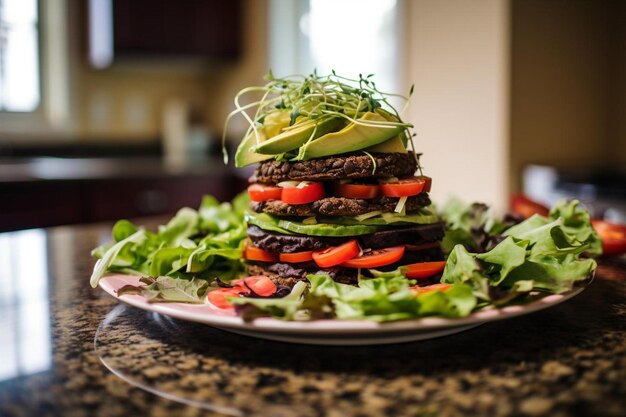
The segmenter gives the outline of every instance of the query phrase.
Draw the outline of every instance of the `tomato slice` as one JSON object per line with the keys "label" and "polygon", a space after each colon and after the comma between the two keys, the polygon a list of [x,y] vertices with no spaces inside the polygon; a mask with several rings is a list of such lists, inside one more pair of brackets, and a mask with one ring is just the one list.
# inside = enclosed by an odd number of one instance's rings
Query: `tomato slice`
{"label": "tomato slice", "polygon": [[390,197],[406,197],[420,194],[424,189],[426,184],[426,180],[418,177],[413,177],[409,178],[401,179],[396,183],[388,183],[380,184],[381,193],[385,196]]}
{"label": "tomato slice", "polygon": [[370,199],[374,198],[378,195],[379,191],[379,187],[377,185],[361,184],[347,184],[335,183],[334,189],[337,196],[341,197],[357,199]]}
{"label": "tomato slice", "polygon": [[249,246],[245,248],[244,254],[244,258],[248,260],[256,261],[269,262],[274,262],[278,261],[278,254],[272,253],[259,248],[254,246]]}
{"label": "tomato slice", "polygon": [[261,202],[271,200],[277,200],[281,199],[282,188],[275,186],[271,186],[259,184],[253,184],[248,187],[248,193],[252,201],[257,202]]}
{"label": "tomato slice", "polygon": [[294,263],[298,263],[305,262],[309,261],[313,259],[313,251],[302,251],[304,252],[286,253],[279,253],[279,259],[281,262]]}
{"label": "tomato slice", "polygon": [[282,193],[281,200],[288,204],[306,204],[323,198],[325,194],[322,183],[314,182],[301,188],[295,187],[286,187],[282,189]]}
{"label": "tomato slice", "polygon": [[445,267],[446,263],[445,261],[438,261],[434,262],[426,262],[418,263],[407,265],[405,275],[407,278],[418,279],[423,278],[427,278],[432,276],[443,271]]}
{"label": "tomato slice", "polygon": [[605,220],[592,220],[592,224],[602,241],[603,255],[610,256],[620,255],[626,253],[626,225],[604,221]]}
{"label": "tomato slice", "polygon": [[317,265],[323,268],[330,267],[341,264],[359,255],[360,251],[360,248],[356,240],[352,240],[338,246],[329,248],[325,250],[313,252],[312,256]]}
{"label": "tomato slice", "polygon": [[234,288],[221,288],[214,290],[210,291],[207,296],[209,302],[215,306],[221,309],[227,309],[232,308],[232,304],[229,302],[229,298],[235,297],[239,297],[241,294],[238,289]]}
{"label": "tomato slice", "polygon": [[431,191],[432,183],[432,178],[427,176],[421,175],[417,176],[416,177],[416,178],[423,179],[425,182],[423,192],[429,192]]}
{"label": "tomato slice", "polygon": [[273,283],[269,277],[265,276],[251,276],[244,279],[245,284],[256,294],[262,297],[268,297],[274,294],[277,290],[277,286]]}
{"label": "tomato slice", "polygon": [[351,268],[373,268],[388,265],[398,261],[404,256],[405,246],[396,246],[377,250],[373,250],[369,253],[351,259],[341,264],[341,266]]}
{"label": "tomato slice", "polygon": [[515,213],[525,218],[528,218],[535,214],[538,214],[544,216],[549,216],[549,209],[545,206],[529,198],[523,194],[514,194],[510,200],[511,210]]}
{"label": "tomato slice", "polygon": [[408,288],[413,291],[418,295],[435,291],[446,291],[453,287],[452,286],[451,284],[439,283],[435,284],[434,284],[427,286],[419,287],[421,286],[413,286]]}

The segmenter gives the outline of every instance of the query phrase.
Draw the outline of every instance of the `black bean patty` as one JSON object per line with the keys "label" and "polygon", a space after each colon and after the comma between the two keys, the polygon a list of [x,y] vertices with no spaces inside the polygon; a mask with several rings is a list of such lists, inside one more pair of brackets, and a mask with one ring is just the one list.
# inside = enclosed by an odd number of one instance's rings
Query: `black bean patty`
{"label": "black bean patty", "polygon": [[[319,215],[330,216],[356,216],[374,211],[393,212],[397,204],[399,199],[382,196],[370,200],[339,197],[326,197],[311,203],[305,204],[291,205],[279,200],[270,200],[263,202],[252,202],[250,205],[251,210],[258,213],[264,212],[270,214],[281,217],[292,216],[306,217]],[[420,195],[408,197],[404,207],[407,212],[413,211],[431,204],[430,200],[427,193],[418,194]]]}
{"label": "black bean patty", "polygon": [[363,153],[351,154],[314,159],[306,161],[277,161],[273,160],[260,163],[254,175],[250,178],[250,182],[273,183],[289,180],[299,180],[320,181],[372,177],[378,178],[413,175],[417,168],[415,154],[410,153],[385,153],[371,154],[376,162],[375,167],[371,157]]}

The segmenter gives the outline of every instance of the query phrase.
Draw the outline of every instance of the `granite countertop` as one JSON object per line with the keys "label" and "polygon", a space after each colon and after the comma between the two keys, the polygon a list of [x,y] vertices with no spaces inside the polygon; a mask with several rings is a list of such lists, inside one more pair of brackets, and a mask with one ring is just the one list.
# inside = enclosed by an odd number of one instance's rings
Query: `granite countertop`
{"label": "granite countertop", "polygon": [[498,416],[623,416],[626,405],[626,265],[619,261],[601,261],[594,282],[581,294],[558,306],[534,314],[487,324],[456,335],[421,342],[373,347],[316,347],[258,340],[191,323],[173,320],[122,305],[102,291],[89,288],[88,279],[93,263],[88,254],[91,248],[107,240],[110,224],[0,234],[0,416],[127,416],[134,415],[179,416],[213,415],[298,416],[458,416],[475,415]]}

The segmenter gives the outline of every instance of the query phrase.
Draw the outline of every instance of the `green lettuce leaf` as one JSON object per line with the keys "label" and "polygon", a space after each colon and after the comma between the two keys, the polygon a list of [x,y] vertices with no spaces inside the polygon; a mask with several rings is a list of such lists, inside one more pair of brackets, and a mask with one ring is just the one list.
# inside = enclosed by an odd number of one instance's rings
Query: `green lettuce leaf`
{"label": "green lettuce leaf", "polygon": [[[139,230],[111,246],[96,263],[90,279],[90,283],[93,288],[97,286],[99,281],[106,272],[108,272],[119,254],[127,247],[136,246],[142,244],[146,239],[145,231]],[[122,263],[128,266],[129,261],[126,260]]]}
{"label": "green lettuce leaf", "polygon": [[552,210],[549,217],[535,215],[503,232],[504,239],[491,250],[484,253],[469,253],[463,245],[456,245],[448,259],[442,278],[442,283],[467,283],[472,286],[475,295],[479,298],[496,304],[510,301],[514,296],[529,292],[534,289],[556,293],[564,292],[572,289],[576,282],[588,279],[597,264],[591,259],[580,259],[580,255],[597,253],[600,243],[597,235],[591,226],[588,213],[578,205],[577,201],[559,203]]}
{"label": "green lettuce leaf", "polygon": [[205,297],[209,286],[209,282],[205,280],[194,278],[187,280],[164,276],[160,276],[156,278],[148,277],[141,278],[141,282],[146,285],[140,286],[132,286],[128,285],[123,287],[118,290],[118,295],[129,294],[142,294],[147,296],[149,302],[174,302],[193,303],[200,304],[205,302]]}
{"label": "green lettuce leaf", "polygon": [[249,201],[246,193],[242,194],[231,203],[220,203],[212,197],[205,196],[198,211],[188,208],[183,208],[165,225],[159,227],[158,234],[138,228],[127,220],[120,220],[114,226],[112,232],[113,241],[94,249],[91,254],[99,260],[94,268],[90,283],[95,286],[103,275],[109,272],[115,272],[147,276],[155,278],[165,276],[183,279],[188,281],[194,278],[213,278],[217,276],[225,280],[233,279],[243,272],[242,255],[243,241],[246,237],[246,225],[244,219],[244,208]]}
{"label": "green lettuce leaf", "polygon": [[305,292],[306,284],[299,282],[289,296],[279,299],[236,298],[232,300],[244,319],[251,319],[268,316],[285,320],[311,320],[323,318],[352,319],[365,319],[382,322],[416,318],[433,315],[452,317],[462,317],[468,315],[473,310],[477,303],[470,287],[464,284],[456,285],[446,291],[435,291],[417,295],[409,287],[413,282],[400,275],[369,279],[361,278],[357,286],[335,282],[330,276],[323,274],[317,274],[306,277],[312,286]]}

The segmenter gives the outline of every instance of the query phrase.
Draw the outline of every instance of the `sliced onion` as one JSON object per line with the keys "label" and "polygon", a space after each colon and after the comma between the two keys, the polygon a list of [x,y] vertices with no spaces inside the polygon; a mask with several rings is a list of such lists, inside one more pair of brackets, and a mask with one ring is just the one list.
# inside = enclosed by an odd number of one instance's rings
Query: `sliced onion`
{"label": "sliced onion", "polygon": [[283,181],[276,184],[280,187],[285,188],[289,188],[296,187],[299,185],[300,181]]}
{"label": "sliced onion", "polygon": [[378,210],[374,211],[373,211],[366,213],[354,217],[355,219],[356,220],[360,222],[379,215],[382,214],[382,211]]}
{"label": "sliced onion", "polygon": [[408,198],[408,196],[402,196],[404,197],[400,197],[398,202],[394,210],[394,212],[398,213],[402,213],[402,212],[404,209],[404,207]]}

